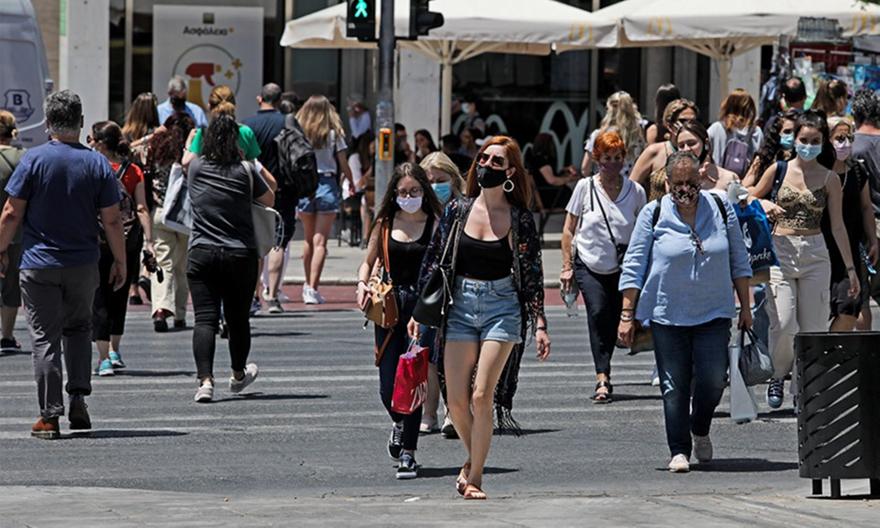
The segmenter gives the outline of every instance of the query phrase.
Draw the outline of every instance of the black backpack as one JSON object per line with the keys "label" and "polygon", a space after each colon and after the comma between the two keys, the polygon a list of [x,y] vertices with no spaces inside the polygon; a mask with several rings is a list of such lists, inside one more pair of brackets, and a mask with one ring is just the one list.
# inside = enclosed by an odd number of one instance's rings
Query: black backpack
{"label": "black backpack", "polygon": [[[129,194],[122,182],[123,177],[132,163],[129,161],[125,161],[120,166],[115,175],[118,186],[121,199],[119,203],[126,245],[126,251],[130,253],[137,250],[143,243],[141,239],[142,228],[137,215],[137,205],[133,196]],[[107,244],[105,233],[99,215],[100,237],[101,244]]]}
{"label": "black backpack", "polygon": [[317,162],[314,150],[297,121],[289,115],[285,122],[285,127],[274,139],[277,147],[278,157],[278,170],[277,181],[279,194],[292,199],[298,199],[313,196],[318,187],[319,175],[317,169]]}

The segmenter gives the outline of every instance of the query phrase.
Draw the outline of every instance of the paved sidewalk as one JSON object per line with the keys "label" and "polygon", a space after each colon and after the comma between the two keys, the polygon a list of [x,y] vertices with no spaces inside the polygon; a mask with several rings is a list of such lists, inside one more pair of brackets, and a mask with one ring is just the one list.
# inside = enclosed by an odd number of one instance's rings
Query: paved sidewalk
{"label": "paved sidewalk", "polygon": [[[356,285],[357,270],[365,256],[365,250],[345,244],[339,247],[336,238],[332,238],[328,244],[328,255],[322,277],[321,283],[328,285]],[[561,235],[548,233],[545,237],[545,246],[543,252],[543,259],[545,274],[545,287],[558,287],[558,277],[561,266],[561,251],[559,247]],[[302,240],[293,240],[289,247],[290,257],[285,278],[285,284],[301,284],[305,281],[301,257],[303,244]]]}
{"label": "paved sidewalk", "polygon": [[[0,487],[0,526],[11,528],[66,526],[72,527],[113,528],[156,526],[218,527],[325,526],[450,526],[474,527],[517,526],[527,527],[600,526],[608,527],[663,526],[738,527],[744,526],[779,527],[826,527],[830,526],[875,527],[880,517],[880,501],[811,499],[800,496],[772,495],[720,495],[712,493],[658,496],[564,496],[556,494],[495,497],[484,503],[466,503],[450,494],[444,497],[422,497],[403,494],[397,497],[366,495],[358,496],[297,497],[295,493],[277,497],[226,497],[213,495],[99,488],[25,487]],[[867,492],[864,487],[853,492]]]}

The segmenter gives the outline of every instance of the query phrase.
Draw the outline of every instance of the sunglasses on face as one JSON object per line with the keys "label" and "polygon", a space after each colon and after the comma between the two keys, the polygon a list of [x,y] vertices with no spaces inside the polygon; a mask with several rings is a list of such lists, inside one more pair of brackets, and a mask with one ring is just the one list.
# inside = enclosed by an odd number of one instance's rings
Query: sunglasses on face
{"label": "sunglasses on face", "polygon": [[506,160],[504,157],[495,155],[490,155],[486,153],[482,153],[479,157],[479,163],[482,165],[489,165],[494,168],[501,169],[505,168]]}

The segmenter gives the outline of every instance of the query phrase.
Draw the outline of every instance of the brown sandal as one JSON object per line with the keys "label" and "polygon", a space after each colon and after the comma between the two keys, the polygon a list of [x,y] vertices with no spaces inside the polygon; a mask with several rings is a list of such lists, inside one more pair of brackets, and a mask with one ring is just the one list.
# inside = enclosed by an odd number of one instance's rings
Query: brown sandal
{"label": "brown sandal", "polygon": [[[591,398],[594,404],[606,404],[612,401],[613,386],[611,385],[610,380],[602,380],[597,383],[595,389],[593,396]],[[604,393],[599,391],[604,388]]]}
{"label": "brown sandal", "polygon": [[487,500],[487,495],[478,487],[472,484],[467,484],[463,496],[465,500]]}
{"label": "brown sandal", "polygon": [[469,473],[471,466],[469,462],[463,465],[461,469],[460,473],[456,481],[456,490],[459,495],[464,495],[467,485],[468,487],[467,477],[462,474]]}

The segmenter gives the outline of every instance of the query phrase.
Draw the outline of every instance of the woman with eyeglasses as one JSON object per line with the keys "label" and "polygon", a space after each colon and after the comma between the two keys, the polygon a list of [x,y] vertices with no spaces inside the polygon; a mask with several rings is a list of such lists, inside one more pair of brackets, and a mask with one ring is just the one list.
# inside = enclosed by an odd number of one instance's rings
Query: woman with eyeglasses
{"label": "woman with eyeglasses", "polygon": [[[646,192],[649,201],[655,200],[666,194],[666,183],[665,166],[667,157],[675,150],[670,138],[660,143],[654,143],[645,148],[636,162],[629,176],[634,181],[642,185]],[[678,99],[668,104],[663,114],[664,127],[673,135],[682,124],[697,120],[700,114],[694,102],[684,99]]]}
{"label": "woman with eyeglasses", "polygon": [[775,409],[783,405],[785,376],[792,373],[791,394],[797,394],[797,371],[794,367],[794,337],[799,332],[827,331],[830,312],[829,285],[833,277],[828,248],[820,225],[825,214],[829,216],[831,234],[843,261],[849,285],[845,296],[856,299],[860,292],[860,282],[842,213],[843,202],[841,180],[828,168],[833,166],[836,155],[831,143],[827,122],[823,114],[808,110],[799,116],[794,129],[796,158],[790,161],[780,161],[768,168],[751,192],[756,198],[768,198],[778,206],[766,212],[774,222],[773,241],[780,265],[771,267],[769,297],[767,306],[770,317],[770,349],[775,371],[767,390],[767,404]]}
{"label": "woman with eyeglasses", "polygon": [[388,329],[375,325],[375,338],[379,371],[381,400],[393,421],[388,447],[389,456],[399,462],[396,479],[417,478],[417,466],[415,458],[422,415],[422,406],[407,416],[392,411],[391,404],[397,367],[400,356],[406,353],[409,343],[407,327],[418,297],[419,270],[442,208],[431,187],[424,170],[417,164],[406,162],[396,168],[390,180],[372,232],[364,260],[358,271],[357,303],[364,308],[369,297],[368,283],[375,269],[388,274],[393,285],[397,302],[399,318],[395,327]]}
{"label": "woman with eyeglasses", "polygon": [[[447,206],[424,260],[421,273],[421,288],[440,265],[448,269],[453,280],[451,298],[440,333],[449,410],[468,455],[456,481],[456,490],[467,499],[485,500],[487,496],[482,490],[483,472],[493,433],[493,414],[497,415],[500,429],[517,429],[511,410],[526,336],[533,331],[539,359],[544,360],[550,355],[550,342],[544,312],[543,272],[540,241],[529,206],[530,188],[519,147],[514,139],[504,136],[495,136],[484,143],[469,171],[465,197],[453,201]],[[418,323],[411,319],[409,327],[410,335],[419,336]]]}
{"label": "woman with eyeglasses", "polygon": [[867,282],[867,271],[860,253],[860,246],[864,246],[866,255],[875,261],[878,252],[875,222],[868,181],[868,174],[863,161],[852,159],[852,149],[854,126],[852,122],[844,118],[832,118],[830,130],[831,142],[835,152],[835,158],[832,169],[841,181],[843,223],[846,228],[853,262],[860,282],[860,295],[853,297],[849,296],[850,284],[845,264],[834,240],[834,235],[829,215],[823,215],[821,229],[827,246],[831,264],[830,307],[831,313],[831,331],[854,331],[863,306],[869,302],[870,287]]}
{"label": "woman with eyeglasses", "polygon": [[713,449],[709,435],[712,418],[726,385],[731,320],[736,314],[732,284],[742,308],[737,327],[748,330],[753,322],[749,305],[749,279],[752,274],[749,258],[737,217],[730,204],[713,193],[701,190],[700,160],[689,151],[675,151],[668,157],[665,171],[669,187],[669,195],[647,205],[639,214],[623,264],[619,288],[623,294],[623,306],[618,332],[619,341],[628,346],[632,342],[636,323],[650,324],[661,381],[666,433],[671,456],[668,469],[673,472],[689,472],[691,454],[699,463],[712,461]]}

